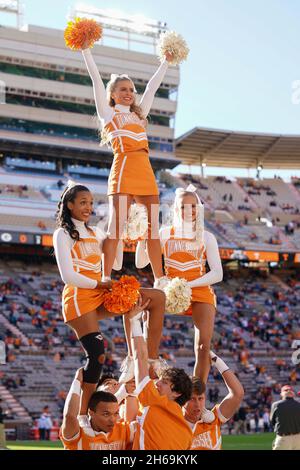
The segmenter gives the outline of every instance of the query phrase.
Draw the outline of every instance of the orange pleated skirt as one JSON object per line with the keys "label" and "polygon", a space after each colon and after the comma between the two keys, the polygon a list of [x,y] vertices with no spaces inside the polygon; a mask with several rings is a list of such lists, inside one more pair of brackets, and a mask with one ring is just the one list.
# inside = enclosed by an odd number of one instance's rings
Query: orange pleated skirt
{"label": "orange pleated skirt", "polygon": [[111,195],[120,193],[132,195],[159,195],[159,192],[154,173],[150,161],[148,152],[142,150],[140,151],[115,154],[108,181],[108,195]]}

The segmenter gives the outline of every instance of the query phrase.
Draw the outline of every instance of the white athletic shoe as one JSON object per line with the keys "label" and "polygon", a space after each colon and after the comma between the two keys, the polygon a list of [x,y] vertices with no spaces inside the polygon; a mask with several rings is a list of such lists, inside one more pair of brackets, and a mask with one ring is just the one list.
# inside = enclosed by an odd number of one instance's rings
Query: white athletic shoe
{"label": "white athletic shoe", "polygon": [[212,411],[205,408],[204,408],[201,414],[201,420],[205,423],[211,423],[215,420],[215,416],[213,412]]}
{"label": "white athletic shoe", "polygon": [[156,279],[154,283],[153,288],[160,289],[160,290],[164,290],[164,288],[168,285],[169,281],[168,277],[166,276],[162,276],[164,277],[158,278]]}
{"label": "white athletic shoe", "polygon": [[124,360],[121,365],[120,370],[122,372],[120,377],[119,379],[119,383],[126,383],[134,378],[134,361],[132,357],[128,356],[124,359]]}
{"label": "white athletic shoe", "polygon": [[156,359],[149,359],[148,361],[150,366],[152,366],[154,371],[159,377],[162,372],[162,371],[168,368],[169,366],[166,360],[161,357],[160,357]]}

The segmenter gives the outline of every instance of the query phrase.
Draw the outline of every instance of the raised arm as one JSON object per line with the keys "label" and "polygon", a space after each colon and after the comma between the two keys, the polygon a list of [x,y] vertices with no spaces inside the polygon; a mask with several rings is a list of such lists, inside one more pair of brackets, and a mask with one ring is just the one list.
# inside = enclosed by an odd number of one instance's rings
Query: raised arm
{"label": "raised arm", "polygon": [[207,259],[209,265],[210,271],[206,274],[199,278],[189,282],[190,287],[200,287],[209,286],[219,282],[223,279],[223,270],[219,251],[217,241],[214,235],[209,232],[205,232],[205,240]]}
{"label": "raised arm", "polygon": [[156,92],[161,84],[166,72],[168,67],[168,62],[166,58],[161,64],[156,72],[153,76],[148,83],[145,91],[140,102],[140,108],[141,106],[143,116],[146,118],[150,111],[154,98]]}
{"label": "raised arm", "polygon": [[97,287],[97,281],[89,278],[74,271],[71,253],[71,246],[72,242],[70,238],[66,232],[62,229],[59,229],[54,232],[53,239],[55,254],[60,274],[62,279],[64,283],[77,287],[84,288],[93,289]]}
{"label": "raised arm", "polygon": [[81,386],[82,380],[82,371],[80,368],[76,373],[68,394],[66,398],[63,412],[62,433],[63,438],[70,440],[78,435],[79,431],[79,424],[77,416],[78,416],[80,407]]}
{"label": "raised arm", "polygon": [[93,84],[94,98],[98,116],[101,121],[106,122],[110,121],[112,117],[113,113],[113,109],[108,105],[104,84],[100,75],[96,64],[93,57],[90,49],[86,49],[81,51],[82,52],[85,63]]}
{"label": "raised arm", "polygon": [[135,383],[137,387],[145,378],[149,376],[148,353],[147,345],[143,335],[141,324],[142,311],[146,309],[150,301],[150,298],[143,306],[142,302],[142,298],[140,297],[135,307],[127,314],[130,319],[131,335],[132,340],[131,340],[133,355],[135,370]]}
{"label": "raised arm", "polygon": [[228,390],[228,393],[221,403],[219,407],[219,411],[220,417],[224,421],[230,420],[239,407],[243,399],[244,395],[244,390],[242,385],[234,373],[221,358],[211,351],[210,353],[213,366],[220,372],[223,378],[225,384]]}

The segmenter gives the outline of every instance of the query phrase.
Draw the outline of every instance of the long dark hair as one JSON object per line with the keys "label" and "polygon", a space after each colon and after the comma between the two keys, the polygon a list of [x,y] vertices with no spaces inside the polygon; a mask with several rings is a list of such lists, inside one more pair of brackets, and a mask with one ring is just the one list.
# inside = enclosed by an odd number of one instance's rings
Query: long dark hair
{"label": "long dark hair", "polygon": [[[56,220],[57,228],[64,228],[69,234],[72,239],[78,241],[80,238],[79,233],[76,229],[74,224],[71,218],[71,212],[66,204],[69,202],[74,202],[76,198],[78,193],[83,191],[90,192],[88,188],[82,185],[77,185],[71,188],[66,187],[61,196],[61,198],[58,204],[58,208],[56,214]],[[86,223],[85,225],[88,230],[91,230]]]}

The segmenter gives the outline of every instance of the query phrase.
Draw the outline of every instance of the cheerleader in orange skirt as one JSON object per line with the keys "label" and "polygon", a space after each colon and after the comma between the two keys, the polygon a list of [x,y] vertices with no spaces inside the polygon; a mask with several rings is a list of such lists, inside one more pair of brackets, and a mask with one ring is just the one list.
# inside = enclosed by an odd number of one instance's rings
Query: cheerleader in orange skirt
{"label": "cheerleader in orange skirt", "polygon": [[[64,320],[75,332],[85,352],[87,360],[83,373],[83,390],[80,414],[86,414],[90,397],[95,390],[100,376],[105,358],[104,341],[99,328],[99,320],[116,315],[107,311],[104,307],[104,295],[111,286],[111,281],[105,282],[101,281],[101,268],[102,246],[107,234],[97,227],[89,227],[88,221],[93,209],[93,196],[85,186],[71,182],[64,191],[58,206],[57,217],[58,228],[54,232],[53,241],[57,263],[62,279],[65,284],[62,296],[62,308]],[[157,289],[140,289],[143,304],[142,311],[146,304],[150,314],[148,345],[149,357],[154,361],[158,359],[159,346],[163,324],[164,308],[164,294]]]}
{"label": "cheerleader in orange skirt", "polygon": [[[210,367],[210,345],[213,333],[216,308],[216,297],[212,285],[223,280],[223,271],[218,246],[215,236],[203,228],[203,207],[194,187],[190,185],[186,190],[177,188],[174,205],[174,222],[172,227],[162,228],[160,234],[165,266],[165,273],[168,278],[180,277],[186,279],[192,289],[192,305],[183,315],[192,316],[195,330],[195,355],[196,359],[194,371],[194,376],[198,377],[206,384]],[[205,267],[207,261],[211,271],[206,272]]]}
{"label": "cheerleader in orange skirt", "polygon": [[149,158],[149,146],[146,131],[147,117],[150,111],[155,94],[163,79],[168,67],[168,61],[172,61],[172,54],[166,52],[165,59],[149,82],[139,104],[136,103],[136,91],[133,81],[126,75],[112,75],[106,90],[94,60],[90,49],[84,49],[82,53],[89,73],[93,83],[95,102],[102,129],[102,143],[110,143],[114,156],[108,183],[108,191],[110,211],[108,231],[108,237],[103,246],[103,280],[110,280],[111,273],[117,249],[128,215],[129,208],[133,200],[146,206],[148,214],[149,230],[148,228],[147,248],[154,276],[157,281],[155,285],[159,284],[159,279],[163,277],[162,262],[159,241],[159,224],[158,220],[159,208],[159,192]]}
{"label": "cheerleader in orange skirt", "polygon": [[[216,308],[216,297],[212,285],[223,280],[223,271],[218,246],[215,236],[204,229],[204,209],[194,186],[190,185],[186,190],[178,188],[175,193],[173,226],[160,229],[160,238],[164,261],[166,278],[173,278],[178,277],[186,279],[192,289],[192,302],[190,307],[186,312],[182,312],[182,315],[192,316],[195,329],[195,354],[196,358],[194,374],[206,383],[210,367],[209,351],[213,333]],[[141,270],[149,263],[149,259],[140,241],[137,250],[137,265]],[[206,274],[206,262],[208,263],[210,270]]]}

